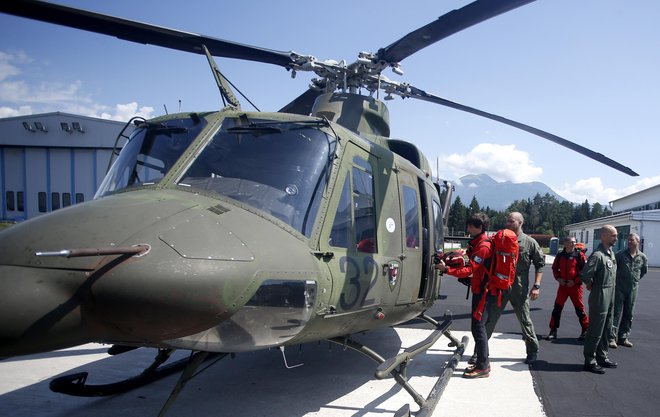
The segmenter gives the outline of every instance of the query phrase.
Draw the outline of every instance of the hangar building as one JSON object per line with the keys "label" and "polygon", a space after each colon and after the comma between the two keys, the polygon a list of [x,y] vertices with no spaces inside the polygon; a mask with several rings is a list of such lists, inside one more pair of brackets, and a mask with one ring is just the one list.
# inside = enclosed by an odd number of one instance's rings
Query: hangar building
{"label": "hangar building", "polygon": [[0,220],[7,221],[21,221],[74,204],[92,199],[108,167],[110,156],[116,140],[126,123],[58,112],[0,119],[0,187],[2,202]]}
{"label": "hangar building", "polygon": [[605,224],[610,224],[616,227],[619,234],[617,244],[612,248],[617,251],[627,247],[627,238],[630,233],[636,233],[640,236],[641,244],[641,250],[648,256],[649,266],[660,267],[660,184],[647,189],[637,192],[610,202],[613,214],[609,216],[578,223],[566,225],[565,229],[580,242],[584,242],[589,249],[588,254],[592,252],[600,243],[600,230]]}

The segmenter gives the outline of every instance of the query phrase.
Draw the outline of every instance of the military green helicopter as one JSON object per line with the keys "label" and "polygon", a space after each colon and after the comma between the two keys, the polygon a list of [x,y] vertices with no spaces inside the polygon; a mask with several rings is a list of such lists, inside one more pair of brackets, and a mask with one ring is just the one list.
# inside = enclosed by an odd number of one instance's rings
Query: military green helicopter
{"label": "military green helicopter", "polygon": [[[379,94],[419,99],[486,117],[538,135],[633,176],[636,172],[596,152],[559,137],[512,120],[440,98],[407,83],[389,80],[382,72],[389,68],[399,74],[401,61],[425,47],[466,28],[533,0],[477,1],[448,13],[374,53],[360,53],[355,62],[320,61],[310,55],[271,50],[34,0],[11,0],[0,3],[1,12],[206,56],[226,106],[218,111],[171,114],[149,120],[132,119],[133,131],[117,154],[93,201],[68,207],[6,229],[0,236],[0,286],[4,299],[0,306],[0,358],[47,351],[93,342],[111,344],[110,355],[143,346],[159,350],[153,365],[137,376],[114,384],[87,385],[85,373],[56,378],[50,388],[73,395],[110,395],[137,387],[176,370],[185,369],[161,415],[209,354],[230,354],[326,340],[352,348],[377,362],[376,378],[394,377],[420,407],[419,416],[432,412],[441,391],[435,390],[425,399],[408,383],[406,364],[445,334],[457,348],[449,366],[456,366],[468,340],[458,340],[450,334],[451,318],[439,322],[425,313],[439,297],[441,278],[434,270],[434,260],[443,247],[443,227],[447,217],[451,186],[442,200],[443,184],[432,179],[430,163],[413,143],[389,138],[389,114]],[[228,81],[215,63],[214,56],[274,64],[291,72],[312,71],[316,76],[310,88],[277,112],[244,112]],[[421,318],[435,328],[427,339],[390,359],[350,339],[352,334],[402,323]],[[182,363],[164,364],[176,348],[194,352]],[[405,405],[397,415],[410,414]]]}

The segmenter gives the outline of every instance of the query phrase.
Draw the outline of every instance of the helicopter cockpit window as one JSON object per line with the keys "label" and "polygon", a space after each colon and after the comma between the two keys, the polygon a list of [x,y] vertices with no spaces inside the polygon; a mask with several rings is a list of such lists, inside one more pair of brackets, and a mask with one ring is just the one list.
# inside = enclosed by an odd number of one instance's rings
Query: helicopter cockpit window
{"label": "helicopter cockpit window", "polygon": [[320,128],[325,122],[313,121],[288,122],[239,118],[229,118],[224,121],[220,130],[205,147],[178,182],[180,186],[211,193],[232,199],[267,213],[283,221],[305,235],[310,236],[327,179],[335,149],[336,140]]}
{"label": "helicopter cockpit window", "polygon": [[434,245],[434,250],[439,251],[443,250],[443,227],[442,210],[440,205],[437,201],[433,200],[432,205],[433,209],[434,227],[434,234],[435,238]]}
{"label": "helicopter cockpit window", "polygon": [[406,248],[419,248],[419,227],[418,204],[418,199],[416,190],[408,186],[403,185],[403,197],[405,221],[406,241]]}
{"label": "helicopter cockpit window", "polygon": [[[347,173],[329,238],[329,244],[336,247],[349,248],[352,244],[359,252],[372,253],[377,253],[377,246],[375,230],[376,220],[373,178],[371,166],[368,162],[356,156],[353,161],[354,165],[349,174]],[[350,238],[352,229],[354,234],[354,239]]]}
{"label": "helicopter cockpit window", "polygon": [[357,246],[358,251],[370,253],[377,253],[375,229],[376,221],[375,204],[373,182],[373,176],[371,170],[371,166],[359,157],[354,157],[361,162],[360,167],[354,166],[352,170],[354,215]]}
{"label": "helicopter cockpit window", "polygon": [[167,173],[207,123],[204,119],[196,118],[182,118],[159,123],[149,122],[140,123],[121,152],[102,182],[96,194],[96,198],[127,188],[158,183]]}
{"label": "helicopter cockpit window", "polygon": [[351,207],[350,178],[347,173],[345,180],[330,235],[329,243],[333,246],[337,247],[348,248],[351,240],[350,232],[352,222]]}

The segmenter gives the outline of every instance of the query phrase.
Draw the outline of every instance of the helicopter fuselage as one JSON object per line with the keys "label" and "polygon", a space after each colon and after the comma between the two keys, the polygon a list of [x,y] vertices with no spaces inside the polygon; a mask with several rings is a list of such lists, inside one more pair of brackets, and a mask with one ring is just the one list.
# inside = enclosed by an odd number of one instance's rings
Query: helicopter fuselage
{"label": "helicopter fuselage", "polygon": [[[215,113],[167,115],[138,125],[105,178],[95,200],[63,209],[3,230],[0,240],[0,287],[5,300],[0,305],[0,357],[64,348],[92,341],[135,346],[167,347],[218,352],[239,352],[326,339],[407,321],[428,308],[438,296],[440,281],[432,266],[433,252],[442,248],[442,212],[437,186],[430,181],[427,160],[410,144],[373,137],[369,140],[325,119],[280,113],[250,113],[226,110]],[[71,256],[69,249],[144,247],[139,254]]]}

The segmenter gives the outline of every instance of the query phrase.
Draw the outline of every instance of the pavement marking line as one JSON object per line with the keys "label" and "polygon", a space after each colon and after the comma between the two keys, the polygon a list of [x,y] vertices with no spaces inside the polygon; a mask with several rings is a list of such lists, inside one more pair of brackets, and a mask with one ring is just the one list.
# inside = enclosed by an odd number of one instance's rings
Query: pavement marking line
{"label": "pavement marking line", "polygon": [[[523,362],[526,356],[525,345],[519,335],[494,333],[489,342],[491,372],[489,377],[472,380],[462,378],[462,373],[467,365],[467,361],[472,354],[475,342],[471,339],[467,350],[453,377],[449,382],[432,417],[451,417],[468,415],[472,417],[508,417],[512,415],[517,415],[529,417],[542,417],[546,415],[543,409],[542,402],[535,392],[532,376],[528,366]],[[460,332],[451,332],[459,339],[469,332]]]}

